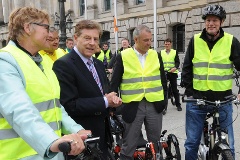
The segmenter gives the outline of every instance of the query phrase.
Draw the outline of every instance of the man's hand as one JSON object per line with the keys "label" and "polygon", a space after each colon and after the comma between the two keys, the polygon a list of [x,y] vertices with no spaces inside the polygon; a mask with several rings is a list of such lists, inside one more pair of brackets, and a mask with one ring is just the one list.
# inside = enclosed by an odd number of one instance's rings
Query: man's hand
{"label": "man's hand", "polygon": [[113,69],[107,69],[109,73],[112,73],[113,71]]}
{"label": "man's hand", "polygon": [[81,134],[82,140],[84,140],[88,138],[88,135],[92,135],[92,134],[91,130],[85,130],[83,129],[77,132],[80,136]]}
{"label": "man's hand", "polygon": [[117,107],[121,105],[122,103],[122,99],[116,95],[118,94],[114,92],[112,92],[108,94],[105,94],[106,99],[107,98],[109,106],[112,107]]}
{"label": "man's hand", "polygon": [[174,67],[172,68],[171,68],[170,72],[173,73],[178,69]]}
{"label": "man's hand", "polygon": [[238,94],[237,97],[238,100],[240,100],[240,94]]}

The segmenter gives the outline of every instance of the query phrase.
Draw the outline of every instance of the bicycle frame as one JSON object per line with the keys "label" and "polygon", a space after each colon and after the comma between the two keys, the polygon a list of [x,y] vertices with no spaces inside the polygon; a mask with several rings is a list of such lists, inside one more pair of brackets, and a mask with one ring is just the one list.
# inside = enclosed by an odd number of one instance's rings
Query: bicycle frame
{"label": "bicycle frame", "polygon": [[[186,102],[196,102],[196,105],[201,106],[209,105],[213,106],[213,110],[212,114],[207,114],[205,121],[204,127],[202,133],[200,144],[198,152],[198,158],[200,158],[203,160],[211,160],[217,154],[214,152],[218,152],[218,148],[221,150],[230,150],[230,148],[227,141],[227,131],[224,130],[220,128],[219,115],[219,110],[220,106],[229,102],[233,102],[235,104],[239,104],[239,101],[235,96],[231,95],[233,96],[226,97],[227,101],[217,101],[213,102],[201,99],[183,99],[185,103]],[[209,126],[207,119],[211,118],[212,117],[213,118],[213,122]]]}

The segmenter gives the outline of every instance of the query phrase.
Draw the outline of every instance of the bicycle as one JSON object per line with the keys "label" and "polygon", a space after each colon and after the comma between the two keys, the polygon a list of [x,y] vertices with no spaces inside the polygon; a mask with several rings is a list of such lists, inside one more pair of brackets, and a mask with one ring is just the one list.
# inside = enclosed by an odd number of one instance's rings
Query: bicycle
{"label": "bicycle", "polygon": [[[101,150],[99,148],[99,143],[100,137],[96,137],[92,138],[88,137],[84,142],[85,148],[85,150],[74,158],[68,158],[68,154],[71,150],[71,143],[69,142],[64,142],[60,144],[59,145],[58,147],[61,152],[63,152],[63,153],[65,160],[106,160],[102,157],[101,153],[102,154]],[[108,160],[115,160],[114,156],[110,150],[109,148],[108,153]]]}
{"label": "bicycle", "polygon": [[[167,76],[167,73],[169,72],[165,71],[165,74],[167,82],[167,98],[171,100],[172,105],[176,105],[174,99],[173,91],[171,85],[171,84]],[[162,112],[163,115],[165,115],[167,111],[168,104],[168,100],[167,103],[163,111]]]}
{"label": "bicycle", "polygon": [[[157,143],[158,144],[155,144],[151,142],[142,142],[142,144],[138,144],[136,150],[133,155],[134,160],[177,160],[181,160],[181,156],[180,152],[179,143],[177,137],[173,134],[166,135],[167,131],[168,130],[164,130],[161,134],[160,139]],[[114,152],[115,152],[115,158],[118,159],[119,157],[120,150],[121,150],[120,145],[116,145]],[[165,152],[163,155],[162,150],[163,148]],[[154,145],[157,145],[155,148]],[[154,149],[157,148],[157,151]]]}
{"label": "bicycle", "polygon": [[[164,130],[161,135],[160,137],[160,141],[158,141],[158,150],[160,151],[162,146],[162,148],[163,148],[165,152],[165,157],[162,153],[162,156],[164,159],[165,160],[181,160],[181,156],[180,152],[179,143],[177,138],[174,134],[170,134],[166,136],[167,130]],[[157,153],[156,156],[156,160],[160,159],[161,155],[160,153]]]}
{"label": "bicycle", "polygon": [[[196,102],[196,105],[200,107],[203,106],[210,105],[214,108],[212,113],[208,113],[205,119],[204,126],[202,133],[202,135],[198,152],[198,160],[218,160],[216,159],[232,160],[234,159],[227,141],[227,132],[225,129],[221,129],[220,127],[219,116],[219,109],[222,105],[227,103],[232,102],[236,105],[239,104],[239,100],[237,100],[236,96],[232,95],[233,96],[228,96],[225,101],[214,101],[216,102],[209,101],[202,99],[184,99],[183,97],[183,102]],[[208,119],[210,118],[214,119],[213,120],[211,124],[209,124]]]}

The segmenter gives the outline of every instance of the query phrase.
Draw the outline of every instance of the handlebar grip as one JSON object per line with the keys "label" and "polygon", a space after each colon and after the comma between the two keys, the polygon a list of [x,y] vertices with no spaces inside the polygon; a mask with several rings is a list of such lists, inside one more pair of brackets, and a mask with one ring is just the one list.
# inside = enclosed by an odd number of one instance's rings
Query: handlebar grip
{"label": "handlebar grip", "polygon": [[197,102],[197,99],[188,99],[184,98],[183,97],[182,102]]}
{"label": "handlebar grip", "polygon": [[58,147],[61,152],[65,153],[69,153],[71,150],[71,146],[70,142],[63,142],[59,144]]}

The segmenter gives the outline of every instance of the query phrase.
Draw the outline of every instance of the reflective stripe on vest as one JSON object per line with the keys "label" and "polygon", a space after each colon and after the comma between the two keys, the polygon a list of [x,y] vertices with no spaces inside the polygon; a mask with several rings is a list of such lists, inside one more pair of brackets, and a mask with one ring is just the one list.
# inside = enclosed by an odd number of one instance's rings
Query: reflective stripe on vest
{"label": "reflective stripe on vest", "polygon": [[[169,72],[171,68],[175,67],[175,59],[176,55],[176,51],[177,50],[171,49],[169,53],[170,54],[166,53],[166,50],[161,50],[161,55],[163,62],[164,66],[164,70]],[[177,70],[173,73],[178,73],[178,70]]]}
{"label": "reflective stripe on vest", "polygon": [[194,38],[194,56],[192,61],[193,63],[193,71],[194,75],[193,80],[193,88],[200,91],[205,91],[209,90],[216,91],[224,91],[228,90],[232,88],[232,83],[233,65],[231,61],[229,59],[231,52],[231,48],[233,36],[229,34],[224,32],[224,36],[220,39],[217,42],[212,49],[212,51],[210,51],[208,46],[206,42],[201,38],[200,37],[201,33],[195,35]]}
{"label": "reflective stripe on vest", "polygon": [[[164,99],[163,92],[162,84],[161,83],[160,72],[159,70],[160,66],[157,52],[153,50],[152,49],[148,50],[148,54],[143,69],[136,54],[132,48],[128,48],[121,52],[123,61],[124,71],[122,78],[122,82],[120,86],[121,92],[121,97],[124,103],[128,103],[134,101],[140,101],[145,97],[147,101],[151,102],[160,101]],[[136,63],[131,63],[134,62]]]}
{"label": "reflective stripe on vest", "polygon": [[[58,136],[61,136],[61,130],[62,114],[59,101],[60,93],[60,89],[58,81],[56,76],[52,70],[49,66],[49,62],[44,60],[41,63],[44,70],[44,74],[41,70],[31,58],[25,53],[14,45],[9,44],[4,48],[0,50],[6,52],[7,52],[13,56],[19,65],[21,69],[25,79],[26,83],[25,89],[31,100],[35,106],[39,111],[44,121],[50,125]],[[19,159],[37,154],[36,151],[31,148],[21,137],[17,136],[15,132],[2,115],[1,114],[0,119],[1,124],[0,129],[1,140],[0,141],[0,159]]]}

